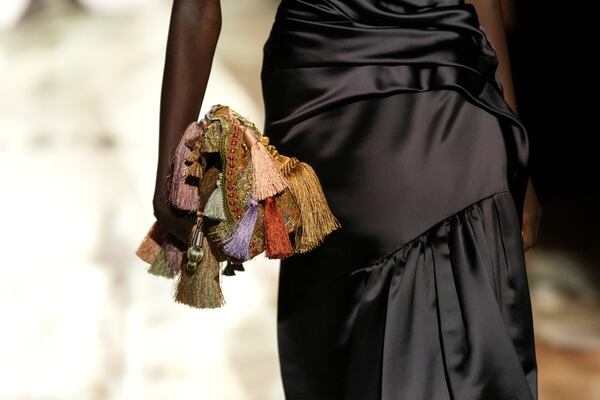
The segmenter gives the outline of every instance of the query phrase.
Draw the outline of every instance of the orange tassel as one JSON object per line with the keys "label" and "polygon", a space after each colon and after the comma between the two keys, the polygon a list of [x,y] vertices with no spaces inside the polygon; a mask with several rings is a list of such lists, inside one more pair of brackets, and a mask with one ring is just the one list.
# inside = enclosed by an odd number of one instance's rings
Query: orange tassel
{"label": "orange tassel", "polygon": [[137,248],[135,254],[143,261],[149,264],[153,264],[160,254],[162,243],[165,239],[167,232],[159,225],[158,221],[155,221]]}
{"label": "orange tassel", "polygon": [[264,208],[264,218],[265,244],[266,256],[269,258],[273,258],[282,259],[290,256],[294,253],[294,249],[291,243],[288,231],[282,214],[276,205],[276,200],[270,196],[265,199]]}

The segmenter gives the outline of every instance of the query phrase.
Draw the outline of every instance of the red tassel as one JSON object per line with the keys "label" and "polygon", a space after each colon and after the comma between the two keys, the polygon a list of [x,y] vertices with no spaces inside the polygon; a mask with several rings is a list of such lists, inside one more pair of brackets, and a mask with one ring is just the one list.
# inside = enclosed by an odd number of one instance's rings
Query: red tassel
{"label": "red tassel", "polygon": [[265,198],[264,208],[264,212],[265,248],[267,257],[281,259],[291,256],[294,252],[294,251],[284,219],[280,211],[276,205],[276,200],[271,196]]}

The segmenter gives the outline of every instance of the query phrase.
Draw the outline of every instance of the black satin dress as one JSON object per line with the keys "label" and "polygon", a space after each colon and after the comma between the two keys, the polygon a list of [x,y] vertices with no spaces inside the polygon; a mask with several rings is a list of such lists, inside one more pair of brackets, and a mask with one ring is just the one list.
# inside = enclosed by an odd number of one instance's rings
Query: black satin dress
{"label": "black satin dress", "polygon": [[524,126],[504,100],[496,72],[497,54],[479,24],[474,7],[459,0],[282,0],[263,50],[262,85],[266,118],[264,131],[282,154],[293,155],[312,165],[319,176],[331,209],[342,224],[316,250],[281,261],[278,300],[278,342],[281,372],[287,400],[537,400],[537,369],[531,307],[520,229],[522,204],[528,175],[529,142]]}

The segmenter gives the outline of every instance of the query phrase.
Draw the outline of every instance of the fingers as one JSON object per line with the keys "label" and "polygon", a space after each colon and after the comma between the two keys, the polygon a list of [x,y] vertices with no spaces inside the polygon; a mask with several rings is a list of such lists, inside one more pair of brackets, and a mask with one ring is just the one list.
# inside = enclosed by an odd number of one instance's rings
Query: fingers
{"label": "fingers", "polygon": [[527,213],[524,215],[522,228],[521,232],[524,250],[526,251],[536,246],[538,237],[540,221],[541,221],[541,209],[538,207],[534,215],[528,214]]}
{"label": "fingers", "polygon": [[154,209],[154,216],[161,226],[180,241],[183,243],[188,243],[195,223],[195,218],[194,214],[182,214],[176,213],[169,205],[156,201]]}
{"label": "fingers", "polygon": [[534,239],[530,229],[526,229],[521,231],[522,238],[523,244],[523,250],[526,251],[530,250],[531,248],[535,247],[535,239]]}

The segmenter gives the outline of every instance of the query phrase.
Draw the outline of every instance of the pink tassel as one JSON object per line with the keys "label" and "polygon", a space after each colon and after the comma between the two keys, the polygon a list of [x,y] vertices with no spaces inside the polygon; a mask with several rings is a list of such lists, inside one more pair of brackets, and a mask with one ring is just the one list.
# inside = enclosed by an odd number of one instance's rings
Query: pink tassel
{"label": "pink tassel", "polygon": [[251,154],[253,181],[253,190],[252,197],[257,200],[261,200],[274,195],[284,190],[288,185],[276,161],[266,148],[264,144],[258,139],[250,148]]}
{"label": "pink tassel", "polygon": [[178,248],[176,244],[174,244],[171,240],[167,240],[163,245],[163,248],[165,252],[165,256],[167,264],[170,268],[173,273],[176,274],[180,271],[181,264],[183,259],[183,251]]}
{"label": "pink tassel", "polygon": [[190,156],[191,151],[186,144],[189,140],[195,139],[204,133],[202,127],[198,122],[192,122],[185,131],[175,151],[171,164],[171,174],[169,178],[169,201],[171,205],[181,210],[192,212],[196,212],[198,207],[198,195],[197,186],[186,183],[187,173],[187,167],[185,163],[186,158]]}
{"label": "pink tassel", "polygon": [[[245,144],[250,150],[252,169],[252,198],[256,200],[262,200],[281,192],[289,185],[282,172],[278,161],[274,158],[261,140],[249,129],[245,128],[243,133]],[[241,129],[239,123],[235,123],[233,127],[238,130]]]}

